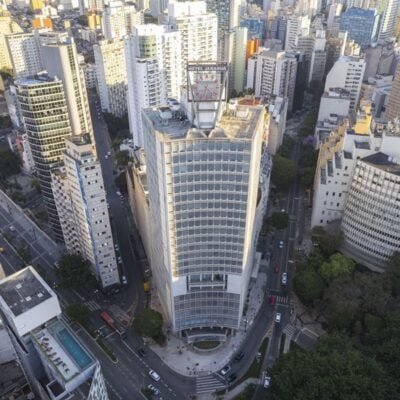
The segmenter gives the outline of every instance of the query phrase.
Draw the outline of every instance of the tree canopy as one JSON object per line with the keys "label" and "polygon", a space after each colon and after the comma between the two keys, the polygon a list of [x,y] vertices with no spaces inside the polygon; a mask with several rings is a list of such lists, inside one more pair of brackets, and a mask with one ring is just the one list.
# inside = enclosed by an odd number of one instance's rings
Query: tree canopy
{"label": "tree canopy", "polygon": [[137,334],[142,336],[155,338],[159,337],[162,333],[163,322],[163,318],[161,314],[155,310],[148,308],[144,308],[141,312],[133,321],[133,327]]}
{"label": "tree canopy", "polygon": [[378,362],[362,353],[351,340],[343,335],[333,335],[321,339],[314,350],[307,352],[300,350],[294,350],[283,356],[270,372],[272,385],[270,391],[271,400],[374,400],[399,399],[399,395],[396,390],[398,383],[392,384],[389,375]]}
{"label": "tree canopy", "polygon": [[19,173],[21,168],[21,161],[17,154],[14,153],[10,150],[2,150],[0,153],[0,179],[5,179],[11,176]]}
{"label": "tree canopy", "polygon": [[354,271],[355,267],[355,262],[351,259],[339,253],[336,253],[331,256],[328,261],[323,263],[320,268],[320,274],[323,279],[328,283],[337,278],[344,275],[350,275]]}
{"label": "tree canopy", "polygon": [[87,319],[89,311],[86,305],[77,303],[76,304],[72,304],[67,307],[66,310],[68,317],[77,322],[81,324],[85,323]]}
{"label": "tree canopy", "polygon": [[275,212],[268,218],[267,223],[268,223],[274,228],[279,229],[283,229],[287,228],[289,221],[289,215],[285,212]]}
{"label": "tree canopy", "polygon": [[318,226],[313,228],[312,232],[312,236],[313,242],[317,244],[321,252],[324,256],[329,257],[338,251],[340,245],[342,240],[342,235],[339,233],[333,234],[335,233],[328,233],[322,226]]}
{"label": "tree canopy", "polygon": [[271,179],[274,185],[280,190],[286,191],[294,181],[296,176],[296,167],[294,161],[280,155],[281,154],[276,154],[273,159],[273,166],[271,174]]}
{"label": "tree canopy", "polygon": [[67,254],[69,255],[64,255],[59,259],[58,264],[59,266],[58,273],[61,279],[61,285],[68,288],[80,288],[86,286],[89,280],[91,280],[90,263],[89,261],[83,259],[81,255],[77,254]]}

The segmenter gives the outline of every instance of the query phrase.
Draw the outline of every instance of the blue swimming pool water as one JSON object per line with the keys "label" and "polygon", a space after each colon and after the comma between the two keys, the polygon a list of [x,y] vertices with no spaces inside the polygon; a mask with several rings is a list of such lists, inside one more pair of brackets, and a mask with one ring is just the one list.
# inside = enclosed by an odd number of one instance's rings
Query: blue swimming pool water
{"label": "blue swimming pool water", "polygon": [[92,360],[77,342],[66,329],[62,329],[56,334],[64,347],[73,358],[79,366],[82,369],[89,365],[92,361]]}

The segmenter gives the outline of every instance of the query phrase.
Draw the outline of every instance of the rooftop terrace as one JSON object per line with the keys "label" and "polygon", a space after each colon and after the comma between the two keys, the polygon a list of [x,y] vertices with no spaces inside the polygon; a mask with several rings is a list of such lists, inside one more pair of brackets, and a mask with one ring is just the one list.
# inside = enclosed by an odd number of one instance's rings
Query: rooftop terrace
{"label": "rooftop terrace", "polygon": [[0,281],[0,295],[14,315],[17,316],[31,309],[52,297],[50,290],[46,284],[32,267],[28,267]]}

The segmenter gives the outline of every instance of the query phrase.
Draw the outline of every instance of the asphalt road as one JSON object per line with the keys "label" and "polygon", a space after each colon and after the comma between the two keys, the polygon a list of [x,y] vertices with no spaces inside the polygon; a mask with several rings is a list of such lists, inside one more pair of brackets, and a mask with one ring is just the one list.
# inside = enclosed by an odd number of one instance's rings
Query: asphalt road
{"label": "asphalt road", "polygon": [[[289,294],[292,284],[294,274],[293,267],[293,261],[295,253],[297,232],[297,225],[299,213],[300,201],[300,189],[299,176],[297,176],[295,181],[290,190],[287,199],[277,206],[277,210],[285,210],[289,215],[289,225],[285,230],[277,233],[274,238],[268,277],[268,289],[267,293],[270,295],[276,295],[281,299]],[[267,351],[262,366],[262,371],[267,371],[274,363],[280,354],[280,342],[283,329],[289,321],[290,315],[290,308],[288,302],[277,301],[274,312],[274,319],[277,313],[281,313],[281,319],[280,323],[273,322],[273,330]],[[258,386],[255,393],[253,400],[261,400],[266,398],[267,391],[262,386]],[[293,151],[292,158],[296,163],[297,168],[300,151],[300,143],[296,141]],[[282,274],[287,272],[287,285],[282,285]],[[275,266],[279,266],[279,273],[274,272]],[[283,248],[280,247],[280,241],[283,241]]]}

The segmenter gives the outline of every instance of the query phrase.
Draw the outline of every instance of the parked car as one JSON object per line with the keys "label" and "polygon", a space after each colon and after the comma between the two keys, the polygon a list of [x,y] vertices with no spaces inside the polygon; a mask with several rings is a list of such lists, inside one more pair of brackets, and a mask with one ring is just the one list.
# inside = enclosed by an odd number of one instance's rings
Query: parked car
{"label": "parked car", "polygon": [[146,352],[145,351],[143,348],[139,348],[141,349],[138,349],[138,353],[141,357],[145,357],[146,356]]}
{"label": "parked car", "polygon": [[220,372],[221,374],[221,375],[225,376],[231,369],[231,366],[227,365],[226,366],[222,368]]}
{"label": "parked car", "polygon": [[265,389],[269,388],[271,382],[271,378],[270,377],[265,375],[264,378],[263,384],[264,388],[267,388]]}
{"label": "parked car", "polygon": [[282,285],[286,285],[287,283],[287,274],[285,271],[282,275],[281,280]]}
{"label": "parked car", "polygon": [[154,380],[157,381],[161,380],[160,379],[160,377],[154,370],[150,369],[149,372],[150,377]]}
{"label": "parked car", "polygon": [[240,362],[243,358],[244,356],[244,352],[242,352],[238,353],[234,358],[235,363],[236,362]]}
{"label": "parked car", "polygon": [[276,313],[275,320],[276,323],[280,323],[281,321],[281,317],[282,317],[281,313]]}
{"label": "parked car", "polygon": [[160,393],[161,393],[159,389],[157,389],[154,385],[150,384],[147,387],[156,395],[160,395]]}

